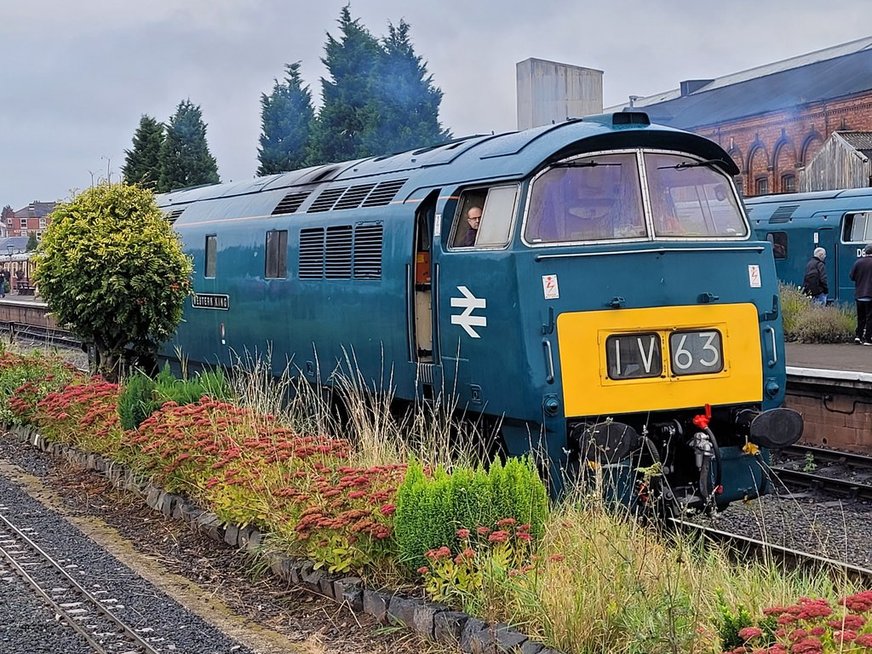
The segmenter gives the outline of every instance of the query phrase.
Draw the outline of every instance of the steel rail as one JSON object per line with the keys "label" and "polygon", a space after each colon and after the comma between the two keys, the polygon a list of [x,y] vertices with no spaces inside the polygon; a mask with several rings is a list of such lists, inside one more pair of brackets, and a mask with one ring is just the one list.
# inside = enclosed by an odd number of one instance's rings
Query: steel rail
{"label": "steel rail", "polygon": [[872,485],[846,479],[775,466],[769,469],[782,483],[796,485],[803,488],[842,495],[850,498],[865,499],[872,499]]}
{"label": "steel rail", "polygon": [[771,471],[779,480],[806,488],[838,494],[853,498],[872,499],[872,483],[864,483],[864,481],[817,473],[810,470],[802,470],[786,467],[789,463],[802,463],[804,458],[810,455],[814,460],[831,464],[835,467],[843,467],[854,470],[867,472],[872,482],[872,457],[865,455],[805,445],[795,445],[784,449],[783,453],[800,457],[778,465],[771,466]]}
{"label": "steel rail", "polygon": [[872,456],[856,453],[836,450],[815,446],[797,444],[785,448],[781,451],[785,454],[803,457],[810,455],[816,460],[831,463],[836,463],[854,466],[868,469],[872,475]]}
{"label": "steel rail", "polygon": [[[91,608],[101,615],[123,633],[124,640],[114,640],[107,648],[97,637],[82,626],[76,618],[63,606],[54,600],[24,568],[8,550],[8,546],[0,542],[0,551],[19,576],[23,578],[32,589],[47,602],[58,615],[63,617],[65,622],[86,639],[90,646],[100,654],[117,654],[119,645],[129,645],[135,648],[123,652],[141,652],[145,654],[159,654],[159,651],[154,648],[82,586],[48,554],[4,516],[0,512],[0,527],[9,531],[13,543],[17,539],[39,555],[43,561],[51,566],[55,574],[59,574],[76,592],[87,600]],[[122,634],[114,634],[120,638]]]}
{"label": "steel rail", "polygon": [[81,341],[74,336],[71,332],[64,330],[51,329],[39,326],[16,322],[7,322],[0,322],[0,332],[9,334],[12,339],[21,338],[66,348],[77,349],[81,347]]}
{"label": "steel rail", "polygon": [[734,550],[740,552],[759,552],[765,556],[770,556],[787,563],[792,562],[796,565],[829,569],[850,578],[855,579],[867,584],[872,582],[872,569],[863,568],[846,562],[817,555],[790,548],[767,543],[761,540],[724,531],[704,525],[676,518],[668,519],[675,527],[684,531],[694,530],[708,540],[728,545]]}

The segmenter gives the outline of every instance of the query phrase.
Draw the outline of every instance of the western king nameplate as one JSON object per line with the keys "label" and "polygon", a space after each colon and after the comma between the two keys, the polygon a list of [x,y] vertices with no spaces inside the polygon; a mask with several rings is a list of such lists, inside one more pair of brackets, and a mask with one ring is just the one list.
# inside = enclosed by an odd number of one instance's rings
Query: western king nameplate
{"label": "western king nameplate", "polygon": [[229,310],[229,295],[225,294],[209,294],[195,293],[192,298],[192,307],[196,308],[222,310]]}

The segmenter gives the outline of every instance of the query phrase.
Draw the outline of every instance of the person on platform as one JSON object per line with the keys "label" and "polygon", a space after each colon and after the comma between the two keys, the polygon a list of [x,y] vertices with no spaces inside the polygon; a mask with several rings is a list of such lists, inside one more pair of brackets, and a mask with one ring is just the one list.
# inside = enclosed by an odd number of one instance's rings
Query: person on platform
{"label": "person on platform", "polygon": [[826,257],[826,251],[823,247],[818,247],[813,250],[813,255],[806,265],[802,289],[804,293],[812,297],[815,304],[825,306],[827,302],[828,290],[828,281],[827,274],[824,262]]}
{"label": "person on platform", "polygon": [[855,283],[855,297],[857,316],[857,329],[854,341],[867,346],[872,345],[872,243],[865,246],[863,255],[854,262],[849,274],[850,278]]}

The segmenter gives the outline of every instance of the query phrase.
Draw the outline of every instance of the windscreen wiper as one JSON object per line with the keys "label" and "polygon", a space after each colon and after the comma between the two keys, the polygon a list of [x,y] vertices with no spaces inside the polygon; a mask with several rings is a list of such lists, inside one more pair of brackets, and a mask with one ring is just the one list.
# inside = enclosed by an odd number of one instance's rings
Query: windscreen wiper
{"label": "windscreen wiper", "polygon": [[589,161],[579,162],[574,161],[566,162],[559,162],[552,165],[552,168],[572,167],[583,168],[587,167],[610,166],[616,166],[620,167],[622,163],[601,163],[594,160]]}
{"label": "windscreen wiper", "polygon": [[715,165],[725,165],[728,163],[722,159],[712,159],[696,162],[690,162],[684,161],[673,166],[659,166],[658,169],[673,169],[678,170],[703,166],[712,167]]}

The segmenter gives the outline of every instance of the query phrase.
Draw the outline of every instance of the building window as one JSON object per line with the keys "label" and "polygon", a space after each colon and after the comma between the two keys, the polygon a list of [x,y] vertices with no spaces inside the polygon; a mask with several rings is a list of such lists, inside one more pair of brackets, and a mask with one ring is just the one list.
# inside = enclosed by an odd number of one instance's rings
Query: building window
{"label": "building window", "polygon": [[764,176],[755,179],[755,195],[766,195],[769,191],[768,182],[768,178]]}
{"label": "building window", "polygon": [[287,242],[288,230],[269,230],[266,234],[265,278],[271,279],[287,278]]}
{"label": "building window", "polygon": [[796,191],[796,176],[793,174],[786,174],[781,177],[781,191],[787,193],[792,193]]}
{"label": "building window", "polygon": [[19,221],[19,229],[24,230],[28,229],[27,228],[27,218],[20,218]]}
{"label": "building window", "polygon": [[39,229],[45,229],[47,225],[47,220],[45,217],[41,217],[40,219],[39,217]]}
{"label": "building window", "polygon": [[212,278],[216,277],[217,240],[217,235],[206,235],[205,250],[205,271],[204,276],[207,278]]}

